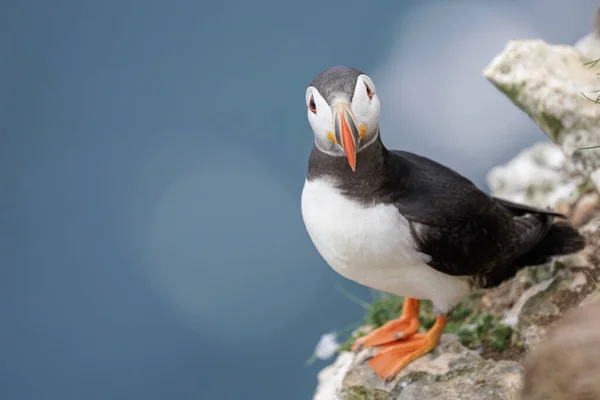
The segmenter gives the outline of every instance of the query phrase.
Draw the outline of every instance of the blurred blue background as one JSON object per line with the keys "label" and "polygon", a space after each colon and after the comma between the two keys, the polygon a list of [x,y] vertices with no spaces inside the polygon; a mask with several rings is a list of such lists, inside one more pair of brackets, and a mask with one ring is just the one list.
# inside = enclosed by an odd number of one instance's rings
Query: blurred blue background
{"label": "blurred blue background", "polygon": [[480,75],[483,68],[509,39],[526,37],[570,44],[591,30],[596,0],[379,1],[281,2],[270,0],[220,2],[135,0],[82,0],[30,1],[4,0],[0,6],[0,183],[0,399],[311,399],[323,361],[304,366],[321,334],[359,321],[363,310],[333,289],[336,284],[368,300],[368,291],[336,275],[320,258],[305,232],[300,213],[300,197],[313,136],[306,119],[305,87],[317,73],[341,63],[361,68],[373,78],[382,101],[382,133],[386,145],[421,153],[446,163],[485,187],[486,171],[545,135]]}

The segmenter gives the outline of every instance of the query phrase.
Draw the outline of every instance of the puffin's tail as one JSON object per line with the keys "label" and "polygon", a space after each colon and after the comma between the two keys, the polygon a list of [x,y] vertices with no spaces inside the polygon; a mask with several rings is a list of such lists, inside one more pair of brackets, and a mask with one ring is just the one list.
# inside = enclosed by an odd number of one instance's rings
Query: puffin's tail
{"label": "puffin's tail", "polygon": [[555,217],[566,218],[564,215],[551,211],[516,203],[506,200],[494,197],[494,200],[507,210],[512,216],[521,216],[527,214],[531,214],[539,216],[542,220],[546,217],[545,221],[547,232],[541,240],[528,251],[516,259],[512,264],[519,269],[526,267],[544,264],[550,261],[553,256],[566,255],[582,250],[586,246],[585,238],[567,223],[563,221],[553,222]]}
{"label": "puffin's tail", "polygon": [[515,260],[514,264],[518,267],[523,268],[528,266],[532,266],[544,264],[550,261],[552,257],[574,253],[583,249],[586,243],[584,237],[578,233],[575,229],[565,222],[560,221],[553,223],[545,237],[535,246],[531,250]]}

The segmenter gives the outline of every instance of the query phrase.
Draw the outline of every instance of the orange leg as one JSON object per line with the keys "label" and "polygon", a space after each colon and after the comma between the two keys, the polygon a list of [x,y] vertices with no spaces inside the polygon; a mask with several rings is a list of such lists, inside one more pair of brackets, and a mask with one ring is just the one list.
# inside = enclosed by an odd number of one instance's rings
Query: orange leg
{"label": "orange leg", "polygon": [[434,325],[426,334],[417,333],[404,340],[384,345],[380,349],[373,357],[368,360],[369,365],[380,377],[388,382],[395,378],[398,373],[411,362],[431,351],[437,344],[449,317],[438,316]]}
{"label": "orange leg", "polygon": [[359,350],[363,348],[367,348],[381,345],[410,337],[418,331],[419,327],[418,313],[419,311],[419,300],[411,298],[404,298],[402,316],[395,320],[390,321],[382,326],[374,330],[365,336],[358,339],[354,344],[352,350]]}

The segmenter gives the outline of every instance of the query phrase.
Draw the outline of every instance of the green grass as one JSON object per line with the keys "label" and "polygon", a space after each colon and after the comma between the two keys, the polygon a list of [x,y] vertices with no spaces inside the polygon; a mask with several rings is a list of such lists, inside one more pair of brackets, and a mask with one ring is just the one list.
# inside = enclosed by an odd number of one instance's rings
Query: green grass
{"label": "green grass", "polygon": [[[479,292],[464,299],[454,310],[444,332],[456,334],[462,344],[470,348],[475,348],[483,345],[487,345],[498,351],[502,351],[512,344],[514,336],[511,328],[502,324],[499,317],[487,312],[478,312],[476,308],[483,293]],[[403,301],[402,297],[381,293],[370,304],[358,299],[365,310],[365,315],[361,325],[370,325],[376,328],[401,315]],[[422,331],[426,331],[432,327],[436,319],[431,302],[427,301],[421,301],[419,317]],[[355,340],[364,334],[350,333],[337,351],[349,351]]]}

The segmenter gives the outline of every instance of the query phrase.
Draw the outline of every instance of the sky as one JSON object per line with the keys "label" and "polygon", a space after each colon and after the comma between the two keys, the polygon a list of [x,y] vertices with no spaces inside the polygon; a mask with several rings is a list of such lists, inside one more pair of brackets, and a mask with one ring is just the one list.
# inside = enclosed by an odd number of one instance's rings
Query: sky
{"label": "sky", "polygon": [[327,362],[304,366],[320,336],[361,320],[363,310],[335,290],[336,284],[368,301],[369,291],[338,276],[322,261],[307,235],[300,215],[300,200],[312,139],[304,102],[305,86],[321,71],[337,64],[359,67],[374,79],[382,103],[381,134],[387,147],[414,151],[449,165],[485,188],[485,175],[492,166],[508,161],[519,149],[546,138],[540,130],[482,77],[481,71],[509,39],[528,37],[569,44],[591,30],[596,0],[454,1],[383,1],[367,5],[363,1],[299,2],[285,4],[271,0],[217,2],[138,0],[58,0],[54,2],[6,0],[0,13],[0,89],[0,321],[0,398],[12,399],[235,399],[310,399],[316,385],[316,374]]}

